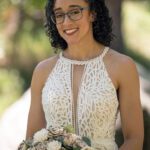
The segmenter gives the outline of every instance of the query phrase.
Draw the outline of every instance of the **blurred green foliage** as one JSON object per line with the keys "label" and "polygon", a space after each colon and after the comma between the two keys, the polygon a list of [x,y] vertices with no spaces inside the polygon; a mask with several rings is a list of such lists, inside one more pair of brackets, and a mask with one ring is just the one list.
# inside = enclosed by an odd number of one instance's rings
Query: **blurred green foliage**
{"label": "blurred green foliage", "polygon": [[23,86],[24,82],[20,77],[19,72],[16,70],[12,70],[0,69],[0,116],[2,112],[3,112],[4,108],[11,104],[17,99],[20,97],[23,91]]}
{"label": "blurred green foliage", "polygon": [[127,0],[129,1],[142,2],[143,2],[147,5],[146,6],[145,8],[150,11],[150,0]]}
{"label": "blurred green foliage", "polygon": [[[53,54],[53,52],[50,45],[49,40],[45,33],[44,24],[44,9],[43,11],[44,4],[42,0],[42,3],[38,5],[33,1],[9,0],[0,1],[0,12],[1,10],[0,17],[0,52],[3,48],[5,53],[5,58],[2,59],[0,58],[0,69],[0,115],[6,108],[20,97],[30,86],[31,79],[33,71],[35,67],[40,61],[49,57]],[[1,43],[6,43],[2,45]],[[11,70],[8,69],[11,68]],[[36,1],[39,2],[41,1]]]}
{"label": "blurred green foliage", "polygon": [[29,89],[32,74],[33,70],[38,62],[48,57],[53,54],[53,52],[50,45],[49,40],[45,33],[44,24],[44,10],[43,8],[45,4],[43,0],[37,1],[36,2],[33,0],[29,1],[11,0],[1,1],[0,9],[2,12],[0,16],[0,17],[2,21],[0,21],[1,26],[0,31],[3,29],[6,36],[6,41],[7,45],[5,45],[5,48],[6,56],[9,61],[10,62],[9,67],[16,69],[19,71],[21,76],[25,82],[24,87],[23,86],[24,92],[28,87]]}
{"label": "blurred green foliage", "polygon": [[145,9],[147,5],[146,4],[146,3],[142,1],[136,2],[126,1],[128,2],[124,2],[123,7],[123,14],[122,12],[123,20],[123,31],[124,41],[126,46],[126,50],[125,53],[130,56],[138,62],[144,66],[142,67],[144,67],[150,71],[150,48],[149,50],[150,44],[149,40],[150,38],[150,16],[150,12]]}
{"label": "blurred green foliage", "polygon": [[[27,88],[29,88],[31,80],[33,70],[38,62],[53,55],[53,51],[50,45],[49,40],[45,33],[44,24],[44,7],[47,0],[0,0],[0,37],[3,33],[4,38],[6,44],[4,48],[6,54],[7,62],[0,70],[0,114],[11,104],[20,97]],[[124,38],[126,42],[128,49],[125,53],[129,55],[148,69],[150,68],[150,58],[148,58],[146,54],[141,57],[141,53],[133,48],[132,46],[135,40],[135,45],[139,44],[138,48],[140,45],[140,41],[145,41],[145,35],[148,35],[149,31],[149,19],[150,13],[146,10],[150,10],[150,0],[145,0],[144,3],[137,3],[136,5],[138,9],[128,8],[130,7],[124,7],[125,17],[123,24],[129,29],[124,30]],[[149,116],[144,110],[145,134],[145,141],[144,150],[148,150],[149,131],[150,127]],[[121,145],[121,141],[121,133],[119,137]],[[141,48],[143,53],[144,48]],[[141,20],[139,22],[139,15]],[[11,67],[11,70],[7,69]],[[138,1],[143,2],[143,0]],[[127,42],[130,40],[131,42]]]}
{"label": "blurred green foliage", "polygon": [[47,1],[48,0],[37,0],[39,1],[35,0],[30,0],[30,2],[29,2],[31,5],[37,7],[35,8],[39,8],[43,9]]}

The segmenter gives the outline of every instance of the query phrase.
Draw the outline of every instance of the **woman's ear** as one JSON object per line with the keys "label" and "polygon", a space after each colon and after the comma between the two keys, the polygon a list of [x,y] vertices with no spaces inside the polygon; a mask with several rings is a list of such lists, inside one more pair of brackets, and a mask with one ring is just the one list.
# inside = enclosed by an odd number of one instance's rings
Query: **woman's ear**
{"label": "woman's ear", "polygon": [[91,22],[94,22],[96,19],[96,12],[92,11],[94,12],[91,12]]}

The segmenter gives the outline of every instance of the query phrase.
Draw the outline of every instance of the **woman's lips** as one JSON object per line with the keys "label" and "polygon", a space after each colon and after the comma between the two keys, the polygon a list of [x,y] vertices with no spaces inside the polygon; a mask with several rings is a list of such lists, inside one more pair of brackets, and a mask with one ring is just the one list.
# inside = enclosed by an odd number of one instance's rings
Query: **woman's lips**
{"label": "woman's lips", "polygon": [[64,33],[68,35],[72,35],[79,30],[77,29],[79,28],[74,28],[76,29],[68,29],[64,30]]}

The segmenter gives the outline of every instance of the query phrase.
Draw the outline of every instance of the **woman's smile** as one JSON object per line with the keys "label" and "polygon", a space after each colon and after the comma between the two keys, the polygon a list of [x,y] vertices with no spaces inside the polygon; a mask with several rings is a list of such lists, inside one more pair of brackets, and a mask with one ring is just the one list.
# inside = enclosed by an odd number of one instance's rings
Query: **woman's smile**
{"label": "woman's smile", "polygon": [[80,29],[76,28],[73,28],[71,29],[65,29],[64,32],[65,34],[71,36],[69,35],[73,35]]}
{"label": "woman's smile", "polygon": [[91,19],[92,13],[90,12],[89,5],[86,1],[78,0],[69,1],[67,0],[57,0],[55,3],[54,8],[55,18],[52,20],[56,21],[56,26],[58,31],[60,35],[66,42],[68,46],[75,46],[80,43],[84,43],[90,41],[92,38],[93,40],[92,20]]}

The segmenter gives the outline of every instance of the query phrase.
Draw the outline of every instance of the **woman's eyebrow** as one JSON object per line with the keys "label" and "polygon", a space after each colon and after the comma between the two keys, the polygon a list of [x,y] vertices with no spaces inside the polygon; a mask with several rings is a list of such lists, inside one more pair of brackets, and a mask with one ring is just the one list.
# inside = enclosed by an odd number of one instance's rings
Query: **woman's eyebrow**
{"label": "woman's eyebrow", "polygon": [[[70,5],[69,8],[71,8],[82,7],[80,5]],[[63,9],[61,8],[60,6],[59,8],[55,8],[54,11],[58,11]]]}

